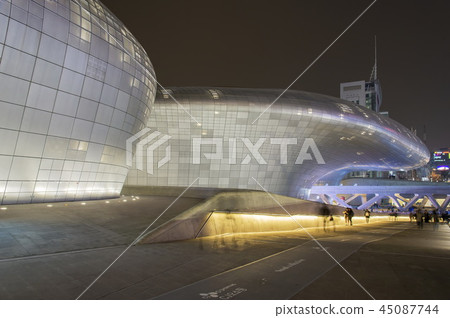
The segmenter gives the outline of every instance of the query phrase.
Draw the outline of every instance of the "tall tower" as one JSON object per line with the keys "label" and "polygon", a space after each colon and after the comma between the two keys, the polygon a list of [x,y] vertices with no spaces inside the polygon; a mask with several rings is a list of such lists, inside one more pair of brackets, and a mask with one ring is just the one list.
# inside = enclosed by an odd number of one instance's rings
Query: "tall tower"
{"label": "tall tower", "polygon": [[367,82],[363,80],[359,81],[340,83],[340,98],[346,100],[353,102],[360,105],[368,108],[379,113],[380,109],[382,100],[382,95],[380,83],[378,78],[377,61],[377,47],[376,36],[375,39],[375,62],[371,73],[370,80]]}
{"label": "tall tower", "polygon": [[379,113],[382,101],[382,94],[381,89],[380,82],[378,78],[377,61],[377,46],[376,35],[375,37],[374,42],[374,47],[375,51],[374,56],[375,59],[374,64],[369,82],[366,82],[366,107],[370,108],[375,111]]}
{"label": "tall tower", "polygon": [[377,75],[377,46],[376,35],[375,38],[375,46],[374,44],[375,51],[374,55],[375,59],[375,62],[372,71],[370,79],[371,83],[372,82],[376,80],[377,80],[378,76]]}

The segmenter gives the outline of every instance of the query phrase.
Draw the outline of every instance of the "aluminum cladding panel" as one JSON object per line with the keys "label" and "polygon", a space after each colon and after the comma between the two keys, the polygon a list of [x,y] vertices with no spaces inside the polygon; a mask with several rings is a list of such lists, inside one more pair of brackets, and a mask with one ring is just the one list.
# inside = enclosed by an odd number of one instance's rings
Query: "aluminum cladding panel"
{"label": "aluminum cladding panel", "polygon": [[[130,170],[126,185],[149,186],[188,186],[198,177],[195,187],[229,188],[267,190],[274,193],[296,197],[306,198],[312,185],[321,178],[335,171],[412,169],[426,164],[430,154],[423,143],[406,128],[391,119],[349,102],[328,96],[298,91],[289,91],[267,110],[269,105],[281,94],[282,90],[227,88],[173,88],[158,92],[155,104],[155,110],[150,117],[147,127],[162,134],[147,145],[147,149],[165,135],[171,138],[153,150],[152,160],[148,160],[149,151],[142,152],[148,156],[140,161],[145,164]],[[163,166],[162,158],[167,158],[168,150],[172,156]],[[173,101],[168,93],[172,94],[182,107]]]}
{"label": "aluminum cladding panel", "polygon": [[50,1],[12,0],[0,0],[0,141],[0,204],[78,200],[111,197],[119,195],[128,171],[125,160],[126,139],[144,127],[150,113],[155,93],[155,78],[152,65],[145,51],[126,28],[99,0],[54,0]]}

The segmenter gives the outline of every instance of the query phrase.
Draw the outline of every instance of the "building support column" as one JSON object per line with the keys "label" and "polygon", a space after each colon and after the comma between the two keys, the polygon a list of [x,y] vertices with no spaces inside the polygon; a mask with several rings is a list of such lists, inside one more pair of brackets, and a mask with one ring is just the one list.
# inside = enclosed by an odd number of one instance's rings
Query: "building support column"
{"label": "building support column", "polygon": [[388,196],[394,203],[397,207],[399,211],[400,210],[402,213],[404,210],[404,209],[398,200],[398,199],[395,195],[392,195]]}
{"label": "building support column", "polygon": [[348,204],[351,204],[349,203],[360,196],[360,194],[355,194],[353,195],[344,201]]}
{"label": "building support column", "polygon": [[399,200],[405,203],[405,204],[408,203],[408,200],[402,196],[398,193],[394,195],[396,196],[395,197]]}
{"label": "building support column", "polygon": [[448,205],[449,205],[450,201],[450,195],[447,195],[447,196],[442,205],[441,206],[441,212],[445,212]]}
{"label": "building support column", "polygon": [[331,199],[332,200],[336,201],[337,204],[344,207],[347,207],[351,208],[352,207],[343,200],[337,197],[339,196],[335,195],[329,195]]}
{"label": "building support column", "polygon": [[440,210],[440,208],[441,208],[439,204],[434,198],[432,194],[426,194],[427,198],[429,199],[431,203],[436,209]]}
{"label": "building support column", "polygon": [[405,207],[404,207],[407,212],[416,202],[417,202],[420,197],[420,195],[419,194],[415,194],[413,198],[407,203]]}
{"label": "building support column", "polygon": [[369,200],[365,203],[358,207],[358,209],[362,210],[366,209],[370,207],[374,204],[379,202],[385,196],[378,195],[380,194],[376,194],[374,195],[376,196]]}
{"label": "building support column", "polygon": [[361,197],[362,204],[366,203],[367,201],[367,194],[362,194]]}
{"label": "building support column", "polygon": [[424,208],[429,199],[424,195],[420,204],[419,203],[419,208]]}
{"label": "building support column", "polygon": [[327,204],[332,204],[327,197],[328,196],[324,194],[320,194],[319,196],[324,203]]}

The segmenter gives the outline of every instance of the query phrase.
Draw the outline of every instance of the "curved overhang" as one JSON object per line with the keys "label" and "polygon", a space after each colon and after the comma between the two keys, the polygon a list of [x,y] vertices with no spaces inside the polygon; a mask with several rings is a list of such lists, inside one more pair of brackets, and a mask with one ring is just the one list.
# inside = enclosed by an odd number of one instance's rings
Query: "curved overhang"
{"label": "curved overhang", "polygon": [[[336,171],[413,169],[425,165],[429,159],[429,151],[419,139],[406,128],[394,120],[349,102],[328,96],[298,91],[288,91],[271,106],[283,90],[259,89],[196,87],[182,88],[172,88],[158,92],[153,113],[150,117],[148,127],[170,137],[172,156],[168,166],[157,169],[150,174],[135,169],[130,171],[127,181],[128,185],[188,186],[196,175],[199,179],[197,186],[206,187],[265,189],[272,192],[292,196],[305,197],[309,189],[317,180]],[[194,138],[198,150],[198,139],[202,140],[199,160],[193,160]],[[318,160],[315,145],[323,160]],[[220,154],[213,148],[221,147]],[[286,158],[279,157],[286,152]],[[251,149],[258,151],[253,154]]]}

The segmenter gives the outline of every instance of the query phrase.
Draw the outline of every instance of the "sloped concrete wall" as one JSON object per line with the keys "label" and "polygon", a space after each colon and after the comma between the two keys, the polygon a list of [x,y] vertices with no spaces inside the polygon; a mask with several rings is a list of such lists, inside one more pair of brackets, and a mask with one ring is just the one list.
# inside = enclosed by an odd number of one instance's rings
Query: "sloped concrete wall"
{"label": "sloped concrete wall", "polygon": [[[316,228],[322,229],[324,225],[323,222],[323,217],[319,216],[305,215],[292,215],[294,217],[278,215],[253,214],[243,213],[232,213],[214,212],[198,235],[198,237],[212,236],[219,235],[237,233],[251,233],[289,231]],[[340,226],[345,225],[344,217],[340,215],[333,215],[334,222],[327,221],[326,226],[329,229],[335,226]],[[388,221],[388,216],[386,215],[371,217],[370,222]],[[354,225],[366,223],[365,217],[357,216],[352,219]]]}
{"label": "sloped concrete wall", "polygon": [[[257,191],[241,191],[239,192],[231,192],[219,193],[189,209],[178,216],[152,231],[142,239],[140,243],[149,243],[173,241],[191,239],[202,236],[218,235],[228,233],[278,231],[293,230],[300,226],[289,217],[286,217],[288,212],[293,215],[298,215],[303,227],[311,227],[322,226],[322,220],[317,218],[321,204],[316,202],[307,201],[294,198]],[[331,213],[335,216],[336,224],[342,222],[340,217],[344,208],[336,206],[329,206]],[[355,222],[362,215],[362,211],[355,211]],[[273,217],[250,217],[249,216],[264,215]],[[276,201],[280,203],[286,211],[282,210]]]}

